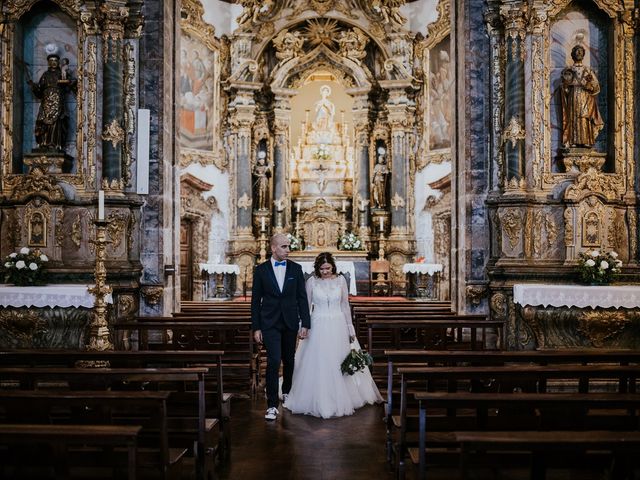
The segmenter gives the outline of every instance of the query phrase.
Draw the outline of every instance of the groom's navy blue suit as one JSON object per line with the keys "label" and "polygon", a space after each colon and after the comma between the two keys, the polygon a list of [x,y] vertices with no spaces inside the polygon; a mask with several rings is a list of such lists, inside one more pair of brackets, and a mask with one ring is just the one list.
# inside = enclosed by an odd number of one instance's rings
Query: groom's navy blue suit
{"label": "groom's navy blue suit", "polygon": [[255,267],[253,279],[251,315],[253,331],[261,330],[267,355],[266,383],[268,407],[277,407],[279,403],[278,392],[278,373],[281,360],[283,364],[283,383],[282,390],[284,394],[289,393],[291,386],[294,364],[296,339],[300,321],[302,327],[310,329],[310,315],[304,277],[301,266],[287,259],[286,266],[276,268],[286,268],[282,290],[280,290],[271,261],[267,261]]}

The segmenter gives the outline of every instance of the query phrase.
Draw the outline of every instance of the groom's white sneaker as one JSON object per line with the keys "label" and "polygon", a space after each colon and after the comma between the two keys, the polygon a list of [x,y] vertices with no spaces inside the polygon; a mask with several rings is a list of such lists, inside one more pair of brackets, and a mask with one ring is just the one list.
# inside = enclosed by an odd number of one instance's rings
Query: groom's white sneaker
{"label": "groom's white sneaker", "polygon": [[279,413],[277,408],[275,407],[269,407],[266,412],[265,417],[266,420],[276,420],[277,418],[278,413]]}
{"label": "groom's white sneaker", "polygon": [[287,402],[289,394],[283,394],[282,397],[282,402],[283,404]]}

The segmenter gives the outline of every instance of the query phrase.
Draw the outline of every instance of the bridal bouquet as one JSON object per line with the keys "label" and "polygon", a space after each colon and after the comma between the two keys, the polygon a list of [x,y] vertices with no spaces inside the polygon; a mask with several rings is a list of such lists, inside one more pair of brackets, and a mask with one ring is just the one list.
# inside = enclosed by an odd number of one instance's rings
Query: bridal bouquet
{"label": "bridal bouquet", "polygon": [[578,269],[581,281],[585,283],[598,284],[605,284],[610,283],[614,276],[619,273],[622,265],[622,261],[618,259],[618,254],[614,251],[603,253],[597,250],[589,250],[591,251],[579,252]]}
{"label": "bridal bouquet", "polygon": [[47,256],[36,249],[31,249],[27,247],[23,247],[17,252],[11,253],[5,258],[3,271],[6,282],[19,286],[40,285],[46,284],[45,273],[45,264],[49,260]]}
{"label": "bridal bouquet", "polygon": [[350,353],[346,356],[341,365],[341,370],[342,374],[351,375],[363,370],[372,364],[373,360],[370,354],[361,349],[357,349],[352,346]]}

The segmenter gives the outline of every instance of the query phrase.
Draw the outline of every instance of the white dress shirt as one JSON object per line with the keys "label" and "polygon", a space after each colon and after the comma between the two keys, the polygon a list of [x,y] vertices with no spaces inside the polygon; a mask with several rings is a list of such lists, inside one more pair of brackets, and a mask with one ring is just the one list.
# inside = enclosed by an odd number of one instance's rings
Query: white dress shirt
{"label": "white dress shirt", "polygon": [[276,268],[275,264],[276,260],[272,257],[271,258],[271,262],[280,291],[282,292],[286,273],[286,264],[283,266],[277,266]]}

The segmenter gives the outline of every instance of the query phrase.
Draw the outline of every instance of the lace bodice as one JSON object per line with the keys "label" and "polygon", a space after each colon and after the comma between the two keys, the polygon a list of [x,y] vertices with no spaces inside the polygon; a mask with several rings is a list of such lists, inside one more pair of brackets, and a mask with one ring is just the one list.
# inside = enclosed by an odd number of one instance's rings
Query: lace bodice
{"label": "lace bodice", "polygon": [[346,280],[343,276],[327,279],[319,279],[313,276],[307,280],[306,287],[310,310],[313,316],[317,316],[329,314],[334,315],[341,313],[348,328],[350,336],[355,336],[355,331],[352,322],[350,309],[348,301],[348,293]]}

